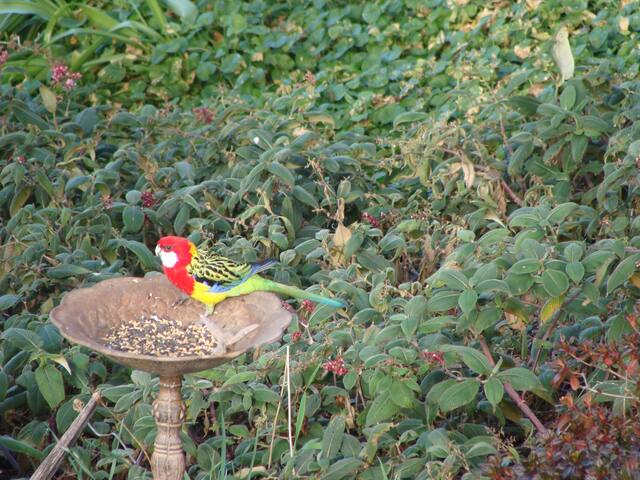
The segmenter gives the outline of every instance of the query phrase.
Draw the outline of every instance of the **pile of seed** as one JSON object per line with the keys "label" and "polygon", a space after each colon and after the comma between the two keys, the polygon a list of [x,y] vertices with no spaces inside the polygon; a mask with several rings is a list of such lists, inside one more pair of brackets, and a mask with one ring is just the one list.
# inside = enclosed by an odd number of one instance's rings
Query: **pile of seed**
{"label": "pile of seed", "polygon": [[112,328],[104,338],[106,345],[112,349],[139,354],[177,357],[197,355],[208,355],[216,353],[217,342],[211,333],[204,325],[192,324],[186,327],[176,320],[159,317],[155,315],[145,316],[121,324]]}

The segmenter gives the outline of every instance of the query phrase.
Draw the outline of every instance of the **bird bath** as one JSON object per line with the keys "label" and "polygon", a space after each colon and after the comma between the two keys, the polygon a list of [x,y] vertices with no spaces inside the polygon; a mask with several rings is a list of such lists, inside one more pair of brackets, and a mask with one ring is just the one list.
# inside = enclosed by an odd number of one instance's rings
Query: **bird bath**
{"label": "bird bath", "polygon": [[216,355],[172,357],[147,355],[113,350],[101,342],[109,329],[133,318],[155,315],[174,319],[186,326],[199,320],[204,311],[204,305],[190,299],[181,303],[182,293],[169,282],[164,275],[154,275],[144,278],[126,277],[106,280],[88,288],[75,290],[64,296],[60,305],[52,310],[50,316],[52,322],[69,341],[85,346],[110,358],[120,364],[159,375],[159,394],[153,405],[153,414],[158,428],[151,463],[154,480],[182,480],[185,470],[185,457],[179,436],[185,416],[185,407],[181,397],[182,375],[209,369],[229,361],[251,348],[278,340],[290,323],[292,314],[283,308],[281,301],[276,295],[264,292],[256,292],[249,295],[229,299],[217,305],[211,318],[222,331],[232,336],[253,324],[258,326],[234,343],[227,346],[227,351]]}

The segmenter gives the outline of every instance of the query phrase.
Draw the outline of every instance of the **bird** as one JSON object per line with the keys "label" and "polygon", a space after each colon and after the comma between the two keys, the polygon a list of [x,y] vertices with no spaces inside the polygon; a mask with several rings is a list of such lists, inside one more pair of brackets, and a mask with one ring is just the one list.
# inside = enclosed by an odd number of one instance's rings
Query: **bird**
{"label": "bird", "polygon": [[240,263],[214,253],[204,248],[198,248],[187,238],[176,236],[164,236],[158,241],[155,250],[156,255],[160,257],[164,273],[175,286],[192,298],[206,305],[206,316],[212,315],[216,305],[227,298],[262,291],[274,292],[301,299],[305,299],[338,308],[346,306],[343,301],[322,296],[264,278],[258,275],[279,262],[271,260],[258,263]]}

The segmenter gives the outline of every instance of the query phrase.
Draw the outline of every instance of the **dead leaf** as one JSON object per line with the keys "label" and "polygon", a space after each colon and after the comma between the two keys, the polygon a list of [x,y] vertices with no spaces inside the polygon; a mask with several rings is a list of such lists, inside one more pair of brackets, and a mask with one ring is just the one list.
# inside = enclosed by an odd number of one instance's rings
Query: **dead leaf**
{"label": "dead leaf", "polygon": [[561,27],[555,35],[555,43],[552,49],[552,55],[561,75],[561,83],[573,77],[575,66],[574,59],[570,45],[568,32],[565,27]]}
{"label": "dead leaf", "polygon": [[337,226],[335,234],[334,232],[333,242],[336,247],[343,248],[352,235],[350,230],[341,223]]}
{"label": "dead leaf", "polygon": [[474,184],[476,176],[475,170],[474,166],[471,161],[466,158],[462,160],[461,165],[463,172],[465,184],[467,188],[471,188]]}

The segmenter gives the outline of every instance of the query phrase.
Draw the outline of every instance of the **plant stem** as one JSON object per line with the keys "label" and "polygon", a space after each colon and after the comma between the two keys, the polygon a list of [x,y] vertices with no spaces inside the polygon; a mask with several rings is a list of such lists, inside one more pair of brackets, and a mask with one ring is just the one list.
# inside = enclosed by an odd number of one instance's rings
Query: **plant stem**
{"label": "plant stem", "polygon": [[292,404],[291,400],[290,369],[290,348],[288,344],[286,347],[286,362],[285,366],[286,370],[287,395],[288,409],[288,437],[291,457],[293,458],[294,454],[293,440],[292,429]]}
{"label": "plant stem", "polygon": [[96,391],[65,433],[62,436],[56,445],[50,452],[31,477],[32,479],[45,480],[52,478],[64,458],[65,454],[81,433],[96,409],[101,398],[101,391]]}
{"label": "plant stem", "polygon": [[[522,398],[509,383],[505,382],[503,384],[505,390],[518,407],[524,414],[534,425],[539,432],[545,435],[548,431]],[[485,339],[481,336],[479,340],[483,353],[491,365],[495,367],[495,363]]]}
{"label": "plant stem", "polygon": [[[550,336],[557,326],[560,317],[560,313],[564,311],[568,304],[574,301],[580,294],[580,290],[576,290],[568,299],[564,301],[561,307],[553,314],[553,318],[549,327],[544,333],[540,343],[544,343]],[[532,364],[532,369],[535,373],[537,369],[538,364],[541,354],[542,348],[538,348],[534,360]]]}

